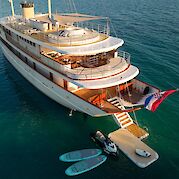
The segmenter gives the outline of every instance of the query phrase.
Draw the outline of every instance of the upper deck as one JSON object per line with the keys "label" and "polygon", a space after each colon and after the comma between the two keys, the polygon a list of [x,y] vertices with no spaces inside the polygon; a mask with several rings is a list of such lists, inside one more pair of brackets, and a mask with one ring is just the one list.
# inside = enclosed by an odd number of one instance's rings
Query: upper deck
{"label": "upper deck", "polygon": [[[8,21],[0,21],[3,26],[6,40],[23,52],[24,52],[43,64],[64,75],[68,77],[68,81],[73,81],[73,83],[81,87],[92,89],[107,87],[112,86],[123,83],[132,79],[138,75],[139,71],[137,68],[130,64],[130,54],[123,52],[116,51],[118,44],[119,39],[107,36],[107,34],[101,34],[96,31],[72,26],[63,26],[57,27],[61,30],[57,31],[54,29],[48,30],[39,30],[29,25],[21,18],[4,18]],[[60,43],[58,44],[48,39],[49,35],[53,35],[60,34],[57,38],[61,39]],[[75,37],[73,44],[68,44],[67,37]],[[85,45],[80,35],[82,33],[86,33],[85,37],[87,41]],[[90,39],[91,43],[88,43]],[[79,45],[76,44],[78,41]]]}
{"label": "upper deck", "polygon": [[[84,20],[95,19],[98,17],[91,17],[83,15],[82,19],[74,20],[77,16],[73,14],[74,17],[67,15],[67,21],[66,19],[66,15],[57,15],[53,17],[60,18],[60,22],[53,19],[49,19],[48,15],[41,14],[27,19],[20,16],[0,18],[0,23],[3,27],[4,34],[5,39],[19,49],[32,57],[46,66],[51,68],[61,74],[66,76],[68,81],[73,81],[73,83],[81,87],[92,89],[108,87],[123,83],[132,79],[138,75],[139,71],[136,67],[130,64],[130,55],[125,52],[117,52],[117,48],[123,44],[123,40],[109,36],[108,28],[101,29],[100,26],[90,28],[89,26],[84,25]],[[85,28],[80,25],[82,21]],[[75,25],[79,20],[81,22]]]}
{"label": "upper deck", "polygon": [[[47,15],[42,14],[35,17],[31,19],[25,19],[20,16],[11,17],[7,17],[0,21],[4,26],[18,35],[20,35],[24,38],[30,38],[31,41],[44,47],[49,48],[56,51],[64,54],[81,55],[90,55],[99,53],[106,52],[116,49],[123,45],[124,41],[121,39],[112,37],[108,35],[108,30],[104,26],[91,24],[89,23],[85,24],[85,22],[81,23],[75,24],[75,22],[67,23],[61,22],[54,20],[49,20]],[[54,15],[55,18],[60,17]],[[61,17],[65,18],[62,15]]]}

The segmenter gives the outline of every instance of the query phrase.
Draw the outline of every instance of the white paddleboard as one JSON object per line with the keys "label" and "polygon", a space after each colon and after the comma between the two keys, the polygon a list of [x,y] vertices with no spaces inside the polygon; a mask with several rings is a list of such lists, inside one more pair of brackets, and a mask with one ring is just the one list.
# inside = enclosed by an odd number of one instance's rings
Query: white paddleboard
{"label": "white paddleboard", "polygon": [[105,155],[102,155],[92,158],[86,160],[80,161],[72,165],[68,168],[67,168],[65,172],[67,174],[65,175],[72,176],[78,175],[91,170],[102,164],[102,163],[106,161],[107,157]]}
{"label": "white paddleboard", "polygon": [[64,154],[59,157],[59,160],[66,162],[74,162],[82,160],[87,159],[98,156],[99,155],[102,153],[102,150],[98,149],[82,149],[84,150],[80,150],[69,152]]}

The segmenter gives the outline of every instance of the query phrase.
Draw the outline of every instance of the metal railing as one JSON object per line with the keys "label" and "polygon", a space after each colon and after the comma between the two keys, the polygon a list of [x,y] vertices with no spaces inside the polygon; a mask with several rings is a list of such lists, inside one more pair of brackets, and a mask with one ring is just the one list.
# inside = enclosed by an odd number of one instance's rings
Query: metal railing
{"label": "metal railing", "polygon": [[79,36],[80,37],[60,37],[56,35],[52,34],[49,34],[48,36],[48,40],[53,43],[62,44],[70,45],[81,44],[79,45],[83,44],[90,43],[97,41],[99,38],[98,34],[94,32],[87,34]]}
{"label": "metal railing", "polygon": [[74,23],[74,26],[79,27],[86,29],[89,29],[93,31],[97,31],[99,33],[106,34],[104,35],[109,35],[109,29],[108,25],[105,24],[105,25],[95,23],[87,22],[89,21],[86,21],[82,22],[78,22]]}
{"label": "metal railing", "polygon": [[124,61],[125,59],[127,63],[130,64],[131,56],[128,52],[118,50],[117,53],[118,51],[118,56],[124,59]]}
{"label": "metal railing", "polygon": [[77,68],[71,68],[71,64],[63,65],[52,59],[54,58],[51,59],[44,55],[41,56],[41,61],[57,71],[58,71],[69,77],[69,78],[79,80],[79,79],[83,80],[90,79],[95,79],[102,78],[114,75],[122,72],[126,70],[128,67],[130,63],[130,54],[126,52],[120,51],[118,57],[109,59],[108,60],[109,63],[106,64],[101,66],[95,67],[95,65],[91,65],[91,67],[85,67],[81,66]]}

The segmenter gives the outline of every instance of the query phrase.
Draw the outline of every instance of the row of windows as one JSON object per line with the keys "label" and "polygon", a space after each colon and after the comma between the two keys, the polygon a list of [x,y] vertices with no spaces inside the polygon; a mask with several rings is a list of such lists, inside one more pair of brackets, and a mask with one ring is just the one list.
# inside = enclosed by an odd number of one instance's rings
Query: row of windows
{"label": "row of windows", "polygon": [[[30,42],[32,41],[26,39],[22,37],[17,35],[17,37],[29,44],[35,47],[36,46],[34,42]],[[4,31],[11,36],[11,34],[12,32],[4,27],[3,26]]]}
{"label": "row of windows", "polygon": [[[28,59],[19,53],[21,52],[19,52],[8,44],[8,43],[1,38],[0,38],[3,43],[7,46],[9,50],[13,52],[13,53],[24,61],[26,61]],[[25,60],[25,59],[26,59],[26,60]]]}
{"label": "row of windows", "polygon": [[29,44],[35,47],[36,46],[35,43],[28,40],[22,37],[17,35],[18,37],[19,38]]}
{"label": "row of windows", "polygon": [[11,36],[11,31],[7,29],[4,27],[3,26],[4,31]]}
{"label": "row of windows", "polygon": [[25,63],[32,68],[45,77],[53,81],[53,74],[48,73],[50,74],[49,75],[45,74],[45,73],[44,71],[39,69],[36,64],[37,63],[32,62],[26,57],[19,52],[11,46],[5,41],[0,37],[0,39],[8,49],[12,52]]}

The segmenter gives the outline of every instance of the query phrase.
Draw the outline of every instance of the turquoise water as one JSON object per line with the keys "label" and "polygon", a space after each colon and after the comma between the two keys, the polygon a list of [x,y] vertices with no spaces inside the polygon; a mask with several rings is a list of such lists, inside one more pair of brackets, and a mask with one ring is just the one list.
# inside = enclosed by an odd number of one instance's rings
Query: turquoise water
{"label": "turquoise water", "polygon": [[[89,132],[99,129],[107,133],[118,128],[110,117],[94,118],[75,112],[72,117],[68,117],[69,109],[57,104],[42,94],[32,86],[8,63],[0,50],[0,179],[24,179],[41,178],[46,179],[69,178],[63,173],[69,165],[58,161],[58,155],[68,151],[84,148],[96,147],[89,138]],[[126,0],[101,0],[95,1],[75,0],[76,8],[83,13],[107,16],[111,18],[114,27],[118,36],[125,40],[125,45],[121,48],[131,53],[132,57],[132,63],[140,69],[141,73],[139,78],[147,82],[157,86],[163,90],[179,87],[179,0]],[[136,113],[138,121],[142,127],[147,127],[151,136],[145,142],[158,152],[160,156],[159,160],[147,168],[143,169],[138,168],[121,153],[118,161],[108,159],[104,164],[90,172],[78,176],[78,178],[106,178],[104,179],[117,178],[179,178],[179,95],[176,93],[169,97],[159,108],[155,113],[143,110]],[[65,5],[65,0],[52,0],[54,11],[64,11],[68,10],[69,6]],[[7,16],[10,12],[7,0],[0,0],[0,17]],[[36,8],[36,12],[43,11],[47,9],[42,0],[35,0],[39,3]],[[20,12],[19,4],[20,0],[15,0],[16,13]]]}

